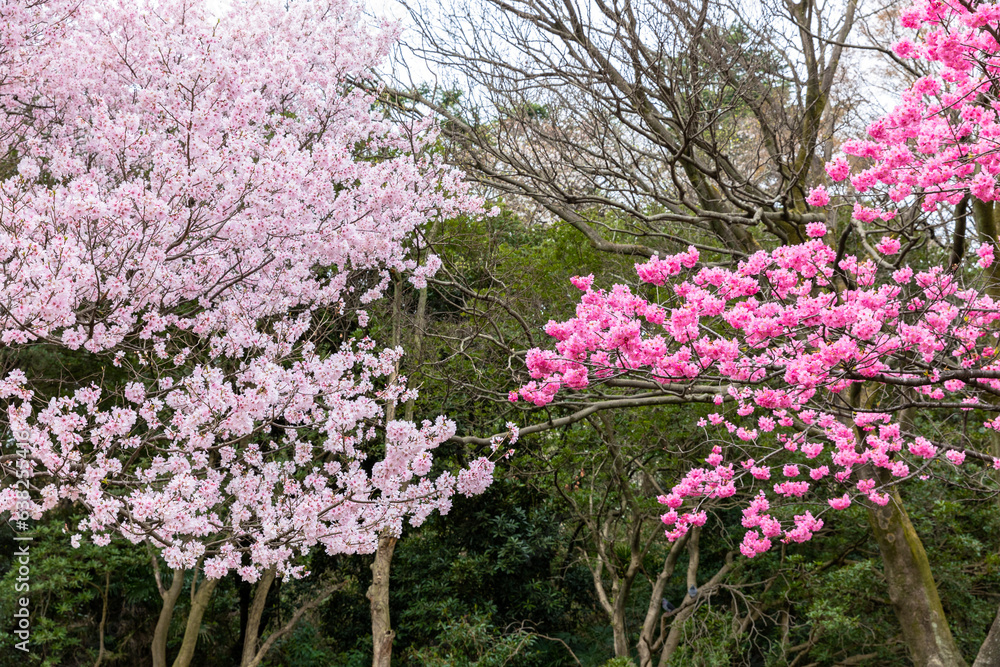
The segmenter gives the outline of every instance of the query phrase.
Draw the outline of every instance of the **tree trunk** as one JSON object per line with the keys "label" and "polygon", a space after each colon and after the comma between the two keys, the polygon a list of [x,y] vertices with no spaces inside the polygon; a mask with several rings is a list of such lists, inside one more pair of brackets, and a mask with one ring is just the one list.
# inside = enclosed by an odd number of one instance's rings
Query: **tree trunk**
{"label": "tree trunk", "polygon": [[615,657],[623,657],[628,658],[630,655],[630,648],[626,631],[625,616],[625,608],[628,595],[613,591],[614,601],[613,611],[611,617],[611,621],[613,632]]}
{"label": "tree trunk", "polygon": [[[174,662],[172,667],[189,667],[193,658],[199,635],[202,618],[219,579],[205,579],[195,592],[196,581],[192,580],[192,601],[180,650]],[[197,570],[195,570],[195,580],[197,577]]]}
{"label": "tree trunk", "polygon": [[[154,632],[151,648],[153,667],[167,667],[166,650],[168,636],[174,609],[183,587],[184,570],[173,570],[173,579],[169,590],[160,589],[160,594],[163,599],[163,603]],[[159,585],[159,579],[157,575],[157,582]]]}
{"label": "tree trunk", "polygon": [[373,642],[373,667],[391,667],[392,644],[395,634],[391,626],[389,603],[389,582],[391,561],[397,538],[386,531],[379,538],[379,543],[372,566],[373,580],[367,595],[371,603],[372,632]]}
{"label": "tree trunk", "polygon": [[686,581],[688,591],[695,590],[695,595],[686,594],[679,611],[670,628],[661,653],[660,665],[665,666],[670,657],[678,647],[685,622],[693,615],[696,609],[694,602],[697,598],[697,577],[700,560],[700,550],[699,546],[701,527],[696,526],[689,531],[690,536],[687,545],[689,556]]}
{"label": "tree trunk", "polygon": [[[950,631],[925,550],[904,508],[898,487],[892,486],[888,492],[890,499],[886,505],[880,506],[869,503],[868,514],[871,527],[879,547],[890,600],[901,627],[902,634],[915,667],[966,667],[965,662]],[[853,387],[850,399],[852,406],[866,409],[871,407],[873,396],[869,384],[858,384]],[[860,469],[858,477],[875,480],[879,485],[888,482],[887,474],[868,464]],[[912,411],[903,413],[900,421],[904,431],[912,430]],[[855,440],[859,443],[864,443],[867,435],[854,425]]]}
{"label": "tree trunk", "polygon": [[695,587],[696,591],[694,597],[687,593],[678,608],[665,637],[661,633],[661,637],[653,646],[654,651],[662,640],[662,648],[658,667],[665,667],[679,646],[686,621],[691,618],[697,609],[699,600],[712,595],[732,570],[734,558],[737,552],[733,551],[727,553],[723,566],[706,582],[699,587],[697,585],[697,570],[699,558],[698,539],[698,528],[693,528],[692,536],[687,545],[689,556],[688,574],[687,581],[689,588]]}
{"label": "tree trunk", "polygon": [[666,667],[667,663],[679,646],[684,626],[686,622],[694,613],[697,608],[693,605],[689,605],[679,611],[672,623],[668,634],[664,643],[659,662],[659,667]]}
{"label": "tree trunk", "polygon": [[903,506],[898,491],[893,487],[890,503],[882,507],[875,506],[869,510],[869,519],[881,552],[889,596],[901,626],[902,634],[916,667],[965,667],[965,662],[955,642],[947,622],[924,548]]}
{"label": "tree trunk", "polygon": [[984,642],[981,646],[974,663],[972,667],[996,667],[1000,666],[1000,610],[997,615]]}
{"label": "tree trunk", "polygon": [[[367,593],[370,604],[372,627],[373,655],[373,667],[391,667],[392,644],[395,634],[392,629],[389,605],[389,589],[391,562],[395,546],[398,538],[385,530],[379,536],[378,545],[372,565],[373,581]],[[393,319],[392,343],[394,347],[398,347],[401,336],[401,318],[402,278],[396,273],[394,280]],[[395,419],[396,406],[392,401],[386,405],[385,415],[386,423]],[[399,359],[388,379],[390,383],[394,382],[399,372]]]}
{"label": "tree trunk", "polygon": [[260,624],[266,604],[268,593],[275,578],[276,570],[272,567],[266,571],[257,585],[252,604],[247,615],[247,621],[245,627],[241,666],[246,667],[253,661],[257,654],[257,645],[260,635]]}
{"label": "tree trunk", "polygon": [[291,632],[306,613],[314,609],[327,600],[332,593],[343,588],[344,582],[326,586],[313,598],[301,606],[294,613],[287,623],[279,629],[269,634],[267,638],[250,661],[240,667],[259,667],[265,656],[278,640]]}
{"label": "tree trunk", "polygon": [[[647,611],[641,631],[637,648],[641,667],[653,667],[653,648],[655,640],[654,635],[662,610],[663,593],[666,583],[673,574],[678,557],[690,536],[690,532],[683,537],[673,543],[662,568],[654,583]],[[677,600],[678,605],[682,602]]]}
{"label": "tree trunk", "polygon": [[110,585],[110,571],[105,571],[105,586],[103,590],[100,590],[102,599],[102,615],[98,630],[99,638],[99,648],[98,655],[95,662],[94,667],[100,667],[106,654],[105,641],[105,632],[108,609],[108,597]]}
{"label": "tree trunk", "polygon": [[[423,363],[423,352],[424,334],[427,327],[426,315],[428,294],[428,290],[426,286],[418,291],[418,300],[413,331],[413,352],[410,357],[414,365],[414,369],[410,376],[410,380],[415,382],[415,375],[421,371]],[[415,405],[415,399],[411,398],[405,404],[404,418],[407,422],[413,420]],[[428,243],[433,239],[433,226],[428,233]]]}
{"label": "tree trunk", "polygon": [[[622,577],[620,572],[615,571],[616,566],[609,558],[601,544],[602,539],[606,537],[610,529],[609,521],[605,521],[601,531],[594,531],[595,540],[598,544],[597,553],[593,566],[588,562],[600,606],[607,616],[611,625],[613,636],[613,647],[615,657],[629,657],[630,653],[625,624],[625,605],[630,587],[630,582]],[[611,587],[610,592],[606,589],[603,579],[606,568],[611,579]]]}

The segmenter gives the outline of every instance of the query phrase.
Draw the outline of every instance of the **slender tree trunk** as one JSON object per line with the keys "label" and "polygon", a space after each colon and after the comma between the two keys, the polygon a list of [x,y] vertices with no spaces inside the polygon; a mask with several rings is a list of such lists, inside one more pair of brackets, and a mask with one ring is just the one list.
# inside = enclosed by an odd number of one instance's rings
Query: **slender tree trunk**
{"label": "slender tree trunk", "polygon": [[[373,667],[391,667],[392,644],[396,632],[392,630],[389,604],[389,591],[391,562],[397,538],[388,531],[384,531],[380,534],[374,560],[371,566],[373,577],[367,596],[370,601],[373,649]],[[392,343],[394,347],[399,345],[401,337],[401,318],[402,278],[397,273],[394,277],[394,293],[392,313]],[[387,423],[395,419],[396,405],[390,402],[386,407],[385,416]],[[389,377],[390,383],[395,381],[399,371],[399,360]]]}
{"label": "slender tree trunk", "polygon": [[163,589],[159,579],[159,571],[157,567],[156,571],[159,588],[163,603],[154,632],[151,648],[153,667],[167,667],[166,650],[168,635],[174,609],[183,587],[184,570],[173,570],[173,578],[169,589]]}
{"label": "slender tree trunk", "polygon": [[[389,587],[391,562],[397,538],[387,533],[381,536],[372,567],[373,581],[368,593],[371,605],[373,648],[373,667],[388,667],[391,663],[392,644],[395,634],[392,629],[389,606]],[[415,358],[418,366],[422,360],[423,335],[426,325],[427,287],[419,291],[414,334]],[[401,306],[402,284],[401,278],[397,276],[395,282],[393,306],[393,345],[398,346],[401,338],[402,312]],[[405,405],[404,419],[412,421],[414,410],[414,402],[411,398]],[[395,416],[395,405],[389,404],[386,409],[386,420],[391,421]],[[397,365],[389,380],[394,380],[399,370]]]}
{"label": "slender tree trunk", "polygon": [[273,566],[265,572],[257,585],[251,606],[248,612],[245,628],[243,648],[241,662],[241,667],[247,667],[257,655],[257,645],[260,635],[260,624],[266,604],[268,593],[275,578],[276,572]]}
{"label": "slender tree trunk", "polygon": [[995,667],[1000,666],[1000,610],[998,613],[992,625],[984,642],[981,646],[974,663],[972,667]]}
{"label": "slender tree trunk", "polygon": [[[415,363],[415,373],[420,372],[423,361],[423,351],[424,335],[426,328],[426,315],[428,292],[427,288],[425,287],[418,291],[418,301],[413,332],[414,333],[413,350],[411,357]],[[410,398],[405,405],[404,417],[408,422],[413,420],[415,404],[414,399]]]}
{"label": "slender tree trunk", "polygon": [[[666,583],[673,574],[678,556],[689,538],[690,532],[683,537],[673,543],[662,568],[654,583],[649,603],[637,646],[640,663],[640,667],[653,667],[653,648],[655,640],[654,635],[662,610],[663,593]],[[677,601],[678,606],[681,601]]]}
{"label": "slender tree trunk", "polygon": [[619,441],[614,428],[614,420],[606,413],[601,413],[599,424],[595,422],[594,426],[599,430],[611,456],[614,479],[625,501],[623,512],[628,511],[630,516],[628,547],[629,553],[628,563],[624,566],[608,553],[606,545],[611,543],[612,528],[609,522],[605,521],[604,546],[599,545],[599,555],[607,561],[608,569],[612,576],[612,591],[611,620],[613,631],[615,656],[629,658],[631,653],[626,623],[626,609],[635,580],[641,570],[643,553],[642,532],[644,519],[632,487],[632,479],[625,469]]}
{"label": "slender tree trunk", "polygon": [[664,642],[659,665],[664,667],[669,659],[678,647],[685,622],[693,615],[697,607],[694,602],[697,598],[697,576],[700,559],[700,550],[699,546],[701,527],[695,527],[690,530],[690,537],[687,544],[689,555],[686,582],[689,590],[696,589],[695,595],[686,594],[684,600],[678,613],[671,625],[670,630]]}
{"label": "slender tree trunk", "polygon": [[613,587],[613,592],[614,602],[611,620],[614,642],[614,652],[616,657],[629,657],[630,653],[630,648],[626,631],[625,614],[626,601],[628,596],[623,591],[615,590],[618,587]]}
{"label": "slender tree trunk", "polygon": [[734,557],[737,552],[727,552],[723,566],[706,582],[699,587],[697,583],[697,572],[699,557],[698,538],[700,529],[694,528],[692,536],[687,545],[689,553],[689,560],[687,582],[688,588],[695,587],[696,591],[695,595],[686,594],[676,613],[665,637],[661,630],[661,638],[652,646],[654,650],[663,643],[658,667],[666,667],[670,659],[679,646],[686,621],[692,617],[697,610],[699,599],[709,596],[718,588],[732,570]]}
{"label": "slender tree trunk", "polygon": [[[593,566],[588,562],[600,606],[607,615],[612,628],[614,657],[629,657],[629,648],[625,626],[624,605],[630,587],[629,582],[625,581],[615,569],[615,565],[608,556],[601,542],[606,539],[610,529],[609,520],[606,520],[600,531],[594,531],[594,538],[597,545],[597,553]],[[611,590],[607,590],[604,583],[604,572],[606,568],[611,580]]]}
{"label": "slender tree trunk", "polygon": [[669,632],[663,645],[659,663],[659,667],[666,667],[667,663],[679,646],[684,626],[687,620],[694,614],[696,607],[691,605],[682,609],[676,616],[671,624]]}
{"label": "slender tree trunk", "polygon": [[389,603],[389,582],[391,561],[397,538],[386,531],[379,538],[379,542],[374,561],[372,565],[373,580],[368,592],[371,610],[373,641],[373,667],[391,667],[392,644],[395,634],[391,626]]}
{"label": "slender tree trunk", "polygon": [[105,572],[106,577],[105,586],[101,592],[102,602],[102,615],[98,630],[99,638],[99,648],[98,655],[95,662],[94,667],[100,667],[106,654],[105,641],[105,632],[108,608],[108,597],[110,585],[110,571]]}
{"label": "slender tree trunk", "polygon": [[[193,658],[200,631],[202,618],[219,579],[204,579],[202,583],[195,591],[196,581],[192,580],[192,601],[180,650],[174,662],[172,667],[189,667]],[[195,580],[197,577],[197,570],[195,570]]]}
{"label": "slender tree trunk", "polygon": [[304,604],[295,612],[286,624],[279,629],[269,634],[259,649],[249,662],[240,667],[258,667],[268,652],[279,639],[287,635],[293,630],[304,615],[324,602],[334,592],[344,587],[343,582],[324,587],[320,593]]}

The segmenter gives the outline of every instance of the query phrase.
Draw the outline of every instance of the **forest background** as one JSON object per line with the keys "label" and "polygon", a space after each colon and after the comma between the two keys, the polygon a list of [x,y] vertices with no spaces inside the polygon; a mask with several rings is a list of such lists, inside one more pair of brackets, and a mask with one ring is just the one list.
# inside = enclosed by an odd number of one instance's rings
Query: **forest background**
{"label": "forest background", "polygon": [[[580,293],[569,278],[593,274],[597,284],[635,283],[634,264],[695,246],[705,261],[729,266],[755,252],[806,241],[805,225],[823,221],[843,253],[865,255],[868,238],[851,215],[852,199],[829,179],[823,166],[883,112],[877,103],[931,72],[931,64],[901,58],[890,47],[900,39],[903,4],[831,0],[566,2],[487,0],[411,6],[397,64],[379,83],[355,82],[378,93],[378,109],[392,119],[433,114],[442,130],[430,152],[464,170],[477,192],[500,207],[499,214],[440,218],[421,231],[413,251],[419,258],[434,253],[443,264],[422,289],[396,274],[385,298],[368,306],[368,322],[348,318],[334,325],[344,339],[367,337],[405,349],[399,371],[420,394],[402,408],[408,418],[448,414],[459,433],[436,449],[435,466],[456,469],[490,452],[490,437],[515,422],[522,432],[512,456],[497,463],[492,485],[480,496],[456,499],[450,512],[382,541],[377,556],[330,556],[317,549],[306,558],[311,577],[274,583],[256,598],[254,586],[231,575],[222,579],[206,602],[191,665],[239,665],[254,606],[261,640],[287,626],[261,665],[367,665],[373,663],[373,633],[388,631],[395,665],[546,665],[904,665],[914,663],[914,639],[895,610],[876,523],[859,504],[830,518],[816,540],[780,546],[751,560],[738,555],[742,517],[738,501],[714,505],[706,524],[680,543],[665,539],[657,498],[709,455],[714,444],[697,422],[715,409],[710,400],[625,380],[563,395],[541,409],[508,396],[527,382],[526,351],[546,345],[545,324],[572,317]],[[69,544],[80,510],[66,503],[34,526],[32,652],[21,656],[7,632],[0,637],[0,665],[145,665],[162,601],[147,549],[118,540],[105,547]],[[1000,535],[995,482],[970,480],[942,461],[929,483],[909,485],[901,501],[922,543],[957,651],[970,662],[980,651],[1000,604]],[[896,227],[911,265],[960,264],[973,237],[968,200],[929,213],[904,205]],[[82,385],[106,370],[54,352],[0,349],[0,366],[25,365],[39,376]],[[978,415],[955,412],[914,415],[924,433],[957,433],[984,452],[996,447]],[[14,531],[2,528],[0,618],[11,619],[17,599]],[[196,592],[186,582],[168,636],[168,654],[179,648]],[[811,206],[807,193],[822,184],[834,195],[830,205]]]}

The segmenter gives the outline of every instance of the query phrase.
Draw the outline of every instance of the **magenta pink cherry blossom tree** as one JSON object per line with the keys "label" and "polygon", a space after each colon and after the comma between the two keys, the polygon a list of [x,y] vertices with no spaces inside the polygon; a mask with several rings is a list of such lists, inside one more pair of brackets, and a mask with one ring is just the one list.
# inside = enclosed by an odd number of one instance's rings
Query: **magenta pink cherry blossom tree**
{"label": "magenta pink cherry blossom tree", "polygon": [[[511,396],[545,406],[561,388],[576,389],[629,376],[631,383],[680,396],[712,397],[720,409],[701,422],[716,445],[702,467],[694,468],[661,499],[668,540],[675,541],[707,520],[706,510],[714,501],[743,492],[743,534],[739,550],[750,559],[780,543],[807,541],[824,526],[824,517],[860,502],[868,508],[882,553],[889,591],[912,655],[917,665],[964,665],[947,625],[923,548],[904,510],[898,488],[906,480],[927,478],[937,465],[970,467],[985,486],[994,485],[1000,450],[973,447],[968,437],[935,437],[914,427],[914,412],[965,413],[995,437],[1000,429],[1000,287],[993,258],[1000,228],[998,175],[1000,171],[1000,5],[956,0],[926,0],[903,12],[901,22],[918,33],[893,47],[898,59],[920,58],[938,72],[915,82],[892,112],[869,126],[870,139],[845,143],[843,150],[869,164],[850,178],[855,193],[849,233],[833,238],[823,223],[807,224],[808,243],[753,253],[734,268],[703,265],[696,249],[635,265],[641,286],[594,290],[591,277],[573,279],[584,294],[574,319],[549,323],[545,331],[557,340],[554,350],[531,350],[526,360],[533,380]],[[946,227],[955,237],[951,252],[916,268],[904,256],[920,240],[896,209],[917,203],[928,213],[954,206],[958,217]],[[995,664],[1000,657],[1000,615],[975,664]],[[979,246],[966,267],[966,218],[971,207]],[[851,164],[842,156],[826,166],[831,180],[842,181],[852,174]],[[830,206],[831,193],[820,185],[807,198],[810,206]],[[781,521],[772,510],[779,505],[816,506]],[[852,233],[860,255],[847,252]]]}
{"label": "magenta pink cherry blossom tree", "polygon": [[[826,502],[835,510],[845,510],[856,497],[883,507],[890,501],[884,490],[920,473],[939,453],[957,466],[967,457],[964,446],[930,442],[902,425],[900,414],[911,408],[1000,411],[987,397],[1000,390],[999,343],[994,333],[1000,310],[994,299],[974,288],[962,289],[956,277],[937,267],[915,273],[909,266],[895,270],[882,281],[876,261],[847,256],[835,266],[836,252],[819,238],[808,243],[755,254],[734,270],[715,267],[696,269],[699,258],[696,249],[636,266],[643,283],[670,288],[668,297],[652,302],[617,284],[610,292],[593,291],[590,277],[573,280],[585,293],[574,320],[550,323],[545,331],[558,340],[555,351],[531,350],[527,364],[535,380],[520,390],[520,396],[543,406],[562,385],[575,389],[626,374],[685,391],[694,382],[716,388],[715,403],[731,402],[736,409],[732,419],[718,411],[700,424],[733,435],[728,457],[717,446],[707,460],[711,469],[694,469],[661,501],[671,509],[663,518],[672,541],[706,520],[705,511],[678,513],[685,500],[734,496],[739,484],[762,488],[744,516],[748,530],[740,550],[749,558],[772,547],[772,538],[803,542],[823,525],[808,512],[786,527],[768,516],[766,494],[788,499],[800,498],[812,491],[843,490]],[[978,265],[985,269],[993,263],[992,245],[980,247]],[[886,470],[890,477],[880,482],[863,472],[865,464]],[[993,467],[1000,467],[1000,459],[973,454]],[[822,223],[814,223],[813,236],[825,236]],[[983,425],[996,430],[1000,420],[991,418]]]}
{"label": "magenta pink cherry blossom tree", "polygon": [[31,494],[4,482],[0,508],[37,518],[63,501],[79,502],[87,512],[71,539],[107,544],[114,536],[152,545],[175,571],[197,569],[211,581],[234,571],[250,582],[273,570],[286,577],[305,574],[298,557],[317,547],[332,554],[372,552],[380,534],[448,510],[453,493],[480,494],[491,482],[493,462],[481,457],[459,472],[431,475],[433,449],[454,434],[454,424],[442,417],[419,424],[386,418],[386,407],[412,396],[396,373],[400,349],[381,349],[369,338],[330,341],[325,321],[354,317],[362,328],[369,318],[363,307],[382,296],[393,271],[420,285],[439,263],[433,256],[418,265],[414,253],[423,225],[435,217],[482,211],[455,171],[439,165],[425,149],[436,138],[429,123],[397,124],[381,118],[367,84],[397,34],[391,25],[369,30],[352,0],[234,2],[218,17],[206,2],[186,0],[49,1],[4,4],[0,133],[12,165],[0,185],[0,343],[14,355],[30,346],[55,346],[118,368],[127,381],[66,389],[41,404],[34,379],[15,367],[0,382],[9,434],[25,455],[2,458],[8,482],[19,464],[30,472]]}

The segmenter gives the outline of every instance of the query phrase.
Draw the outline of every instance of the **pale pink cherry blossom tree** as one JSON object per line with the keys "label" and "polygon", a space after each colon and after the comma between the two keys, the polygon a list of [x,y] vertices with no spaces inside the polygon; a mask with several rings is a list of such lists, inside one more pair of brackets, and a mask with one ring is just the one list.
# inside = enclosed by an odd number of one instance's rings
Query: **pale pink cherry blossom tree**
{"label": "pale pink cherry blossom tree", "polygon": [[[13,367],[0,382],[8,428],[24,455],[5,455],[0,509],[39,518],[62,501],[80,503],[87,511],[71,538],[105,544],[117,537],[151,546],[174,572],[170,586],[156,579],[165,601],[152,646],[154,665],[166,665],[166,632],[187,571],[193,571],[191,612],[176,665],[190,664],[204,607],[218,579],[233,571],[250,582],[306,574],[300,558],[316,547],[333,554],[371,553],[381,534],[421,523],[433,510],[448,512],[453,494],[480,494],[492,480],[493,461],[481,456],[462,470],[431,475],[433,449],[456,432],[445,417],[419,424],[386,417],[386,407],[413,396],[394,372],[401,349],[381,349],[369,338],[333,338],[329,321],[368,323],[364,306],[381,297],[394,271],[421,285],[438,264],[432,256],[419,265],[409,251],[425,223],[438,216],[483,212],[480,201],[469,195],[459,172],[439,165],[426,149],[436,138],[430,122],[394,123],[382,119],[364,85],[397,35],[391,24],[369,29],[353,0],[235,2],[217,17],[205,1],[177,0],[79,2],[7,4],[22,28],[5,24],[1,94],[25,103],[2,121],[5,152],[17,165],[0,184],[0,342],[14,357],[29,346],[51,346],[116,367],[123,380],[73,388],[42,399],[36,379]],[[260,663],[256,632],[248,632],[243,664]],[[31,471],[29,490],[9,484],[18,463]]]}
{"label": "pale pink cherry blossom tree", "polygon": [[[732,269],[702,264],[697,249],[635,265],[641,288],[616,285],[608,291],[595,290],[589,277],[574,279],[584,295],[573,320],[549,323],[546,331],[558,341],[554,350],[531,350],[527,364],[534,380],[512,395],[544,406],[561,388],[580,389],[594,383],[628,386],[727,405],[703,422],[710,438],[723,442],[665,496],[667,537],[674,542],[705,522],[712,502],[741,493],[744,497],[742,554],[750,558],[779,544],[808,541],[834,513],[859,502],[868,508],[882,555],[888,590],[916,665],[965,665],[949,629],[925,552],[904,508],[899,490],[904,481],[926,479],[942,466],[975,467],[967,473],[987,493],[995,492],[1000,405],[1000,290],[994,254],[1000,231],[998,173],[1000,53],[1000,4],[935,0],[917,3],[901,15],[902,25],[919,31],[893,48],[899,58],[921,58],[937,71],[903,92],[899,106],[869,127],[870,139],[845,143],[844,152],[869,162],[851,177],[853,208],[849,231],[833,239],[822,222],[808,224],[808,243],[755,253]],[[901,219],[896,209],[916,201],[928,212],[954,206],[950,244],[917,267],[908,264],[907,253],[921,242],[910,219]],[[915,429],[915,412],[966,415],[988,431],[978,439],[960,431],[938,436]],[[976,657],[976,666],[997,664],[1000,654],[1000,614]],[[853,174],[848,160],[839,157],[826,166],[836,183]],[[830,206],[832,193],[820,186],[809,194],[810,206]],[[783,520],[773,511],[784,504],[817,507]],[[971,211],[978,238],[967,238],[966,219]]]}

